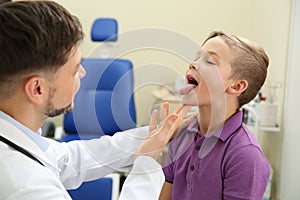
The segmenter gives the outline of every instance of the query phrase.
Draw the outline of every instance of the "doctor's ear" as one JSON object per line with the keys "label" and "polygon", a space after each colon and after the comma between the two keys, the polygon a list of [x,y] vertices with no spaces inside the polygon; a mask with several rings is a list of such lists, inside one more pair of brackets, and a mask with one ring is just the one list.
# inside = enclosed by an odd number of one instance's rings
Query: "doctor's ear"
{"label": "doctor's ear", "polygon": [[239,81],[234,81],[236,82],[232,84],[227,88],[226,92],[229,94],[235,94],[239,95],[244,92],[247,88],[248,86],[248,82],[245,80],[237,80]]}
{"label": "doctor's ear", "polygon": [[44,87],[43,80],[41,77],[37,76],[30,77],[32,78],[27,79],[24,86],[25,92],[29,100],[33,103],[39,105],[43,103],[43,95],[45,91],[44,92]]}

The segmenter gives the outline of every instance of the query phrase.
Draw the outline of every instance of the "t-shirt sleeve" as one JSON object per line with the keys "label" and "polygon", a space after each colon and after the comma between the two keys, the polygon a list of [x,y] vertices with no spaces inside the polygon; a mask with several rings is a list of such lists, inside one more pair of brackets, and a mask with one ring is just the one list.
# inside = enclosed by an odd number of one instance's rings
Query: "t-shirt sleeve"
{"label": "t-shirt sleeve", "polygon": [[172,171],[172,166],[174,165],[170,164],[172,165],[169,165],[165,167],[163,167],[163,172],[165,176],[165,181],[169,183],[173,184],[173,179],[174,177]]}
{"label": "t-shirt sleeve", "polygon": [[268,161],[263,154],[262,150],[258,147],[254,145],[246,145],[234,151],[229,158],[225,158],[224,163],[224,175],[224,200],[239,199],[254,199],[252,200],[262,199],[265,190],[267,185],[270,173],[270,166]]}

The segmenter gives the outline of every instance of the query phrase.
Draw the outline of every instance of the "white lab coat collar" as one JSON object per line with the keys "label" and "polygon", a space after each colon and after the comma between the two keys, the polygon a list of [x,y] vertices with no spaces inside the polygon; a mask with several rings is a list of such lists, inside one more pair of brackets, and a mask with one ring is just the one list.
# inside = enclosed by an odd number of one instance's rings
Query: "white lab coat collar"
{"label": "white lab coat collar", "polygon": [[0,135],[4,137],[12,142],[28,151],[30,153],[45,165],[49,165],[57,170],[59,170],[55,164],[51,162],[50,161],[47,156],[33,140],[14,125],[2,119],[0,119]]}
{"label": "white lab coat collar", "polygon": [[40,137],[42,132],[41,128],[36,132],[35,132],[27,127],[25,125],[13,118],[9,115],[1,111],[0,112],[0,118],[1,118],[17,127],[19,129],[24,133],[30,137],[43,151],[46,151],[49,146],[49,142],[43,139],[45,138],[41,137]]}

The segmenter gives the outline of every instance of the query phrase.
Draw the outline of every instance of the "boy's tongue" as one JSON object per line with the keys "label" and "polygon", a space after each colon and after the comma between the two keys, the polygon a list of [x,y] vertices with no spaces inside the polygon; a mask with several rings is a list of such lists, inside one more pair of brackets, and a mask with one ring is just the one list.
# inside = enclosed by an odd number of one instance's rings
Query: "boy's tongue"
{"label": "boy's tongue", "polygon": [[191,84],[187,84],[184,88],[180,89],[179,93],[181,94],[179,95],[186,95],[193,90],[196,86],[196,85]]}

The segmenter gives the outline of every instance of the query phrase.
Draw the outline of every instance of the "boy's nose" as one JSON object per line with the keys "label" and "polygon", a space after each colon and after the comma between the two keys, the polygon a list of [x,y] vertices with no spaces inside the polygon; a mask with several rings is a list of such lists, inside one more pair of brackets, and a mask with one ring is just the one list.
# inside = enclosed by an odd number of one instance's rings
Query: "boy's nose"
{"label": "boy's nose", "polygon": [[198,72],[199,68],[198,65],[195,63],[190,63],[189,68],[190,69],[197,70]]}

